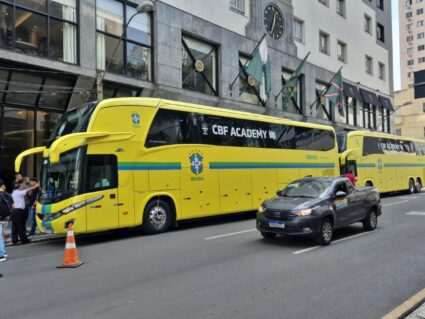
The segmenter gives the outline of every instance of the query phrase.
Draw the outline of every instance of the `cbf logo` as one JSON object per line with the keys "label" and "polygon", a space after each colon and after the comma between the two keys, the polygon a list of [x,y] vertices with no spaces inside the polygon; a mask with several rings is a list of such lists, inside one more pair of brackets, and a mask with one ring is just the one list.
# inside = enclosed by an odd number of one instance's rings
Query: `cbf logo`
{"label": "cbf logo", "polygon": [[135,126],[139,126],[140,122],[140,115],[137,113],[132,113],[132,122],[134,125]]}
{"label": "cbf logo", "polygon": [[189,158],[191,166],[191,171],[196,175],[198,175],[202,173],[203,169],[203,157],[198,151],[194,151],[190,156]]}

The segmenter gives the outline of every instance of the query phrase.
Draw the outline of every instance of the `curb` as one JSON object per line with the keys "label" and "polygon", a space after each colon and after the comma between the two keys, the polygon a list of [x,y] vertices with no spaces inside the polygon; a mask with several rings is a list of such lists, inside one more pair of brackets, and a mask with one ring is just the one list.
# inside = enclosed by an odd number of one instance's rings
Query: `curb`
{"label": "curb", "polygon": [[[65,238],[67,236],[65,235],[42,235],[38,237],[30,237],[28,238],[32,241],[31,242],[30,244],[34,243],[38,243],[56,240],[57,239]],[[15,247],[10,240],[9,242],[5,242],[5,246],[8,247]],[[15,246],[20,246],[20,244],[19,244]]]}
{"label": "curb", "polygon": [[422,305],[425,301],[425,289],[423,289],[413,296],[407,300],[402,304],[394,309],[389,313],[382,317],[381,319],[400,319],[405,318],[412,313]]}

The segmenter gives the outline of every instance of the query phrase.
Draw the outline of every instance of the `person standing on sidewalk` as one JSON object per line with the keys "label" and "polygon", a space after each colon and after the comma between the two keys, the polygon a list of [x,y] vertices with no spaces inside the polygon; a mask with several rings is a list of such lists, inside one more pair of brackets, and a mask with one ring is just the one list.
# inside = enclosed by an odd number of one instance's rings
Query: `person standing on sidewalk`
{"label": "person standing on sidewalk", "polygon": [[11,185],[12,189],[12,191],[16,188],[16,184],[21,182],[22,180],[22,175],[20,173],[16,173],[18,174],[15,174],[15,179],[12,183]]}
{"label": "person standing on sidewalk", "polygon": [[0,262],[6,261],[7,255],[5,248],[4,237],[4,231],[7,226],[13,206],[13,200],[11,196],[6,192],[6,188],[3,182],[0,179]]}
{"label": "person standing on sidewalk", "polygon": [[12,193],[12,197],[14,202],[15,207],[12,211],[11,218],[12,216],[12,244],[15,245],[18,243],[18,238],[22,244],[26,244],[30,242],[26,234],[26,226],[27,214],[25,202],[25,196],[27,192],[32,190],[39,186],[38,182],[34,186],[24,190],[25,185],[21,182],[15,185],[15,189]]}
{"label": "person standing on sidewalk", "polygon": [[[36,202],[41,193],[40,187],[38,185],[37,187],[27,193],[28,207],[28,211],[29,215],[28,220],[30,221],[31,227],[30,231],[29,236],[33,236],[35,234],[36,226],[36,212],[35,208]],[[35,177],[31,178],[29,183],[30,187],[34,187],[38,182],[38,181]]]}

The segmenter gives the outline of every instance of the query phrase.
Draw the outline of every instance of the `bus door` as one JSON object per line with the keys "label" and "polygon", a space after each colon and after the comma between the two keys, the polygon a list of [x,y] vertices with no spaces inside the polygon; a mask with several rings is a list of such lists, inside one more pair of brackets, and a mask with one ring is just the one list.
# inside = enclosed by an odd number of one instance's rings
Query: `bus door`
{"label": "bus door", "polygon": [[118,174],[117,159],[115,155],[87,155],[85,180],[86,200],[86,214],[87,232],[117,228],[119,226],[118,219]]}

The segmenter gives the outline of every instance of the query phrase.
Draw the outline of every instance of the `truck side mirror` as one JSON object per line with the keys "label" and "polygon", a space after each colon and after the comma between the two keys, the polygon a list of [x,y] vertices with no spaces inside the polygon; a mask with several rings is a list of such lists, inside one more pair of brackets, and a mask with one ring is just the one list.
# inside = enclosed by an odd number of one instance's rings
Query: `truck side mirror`
{"label": "truck side mirror", "polygon": [[337,191],[334,198],[339,199],[345,198],[347,195],[347,193],[342,191],[338,191],[338,193]]}

